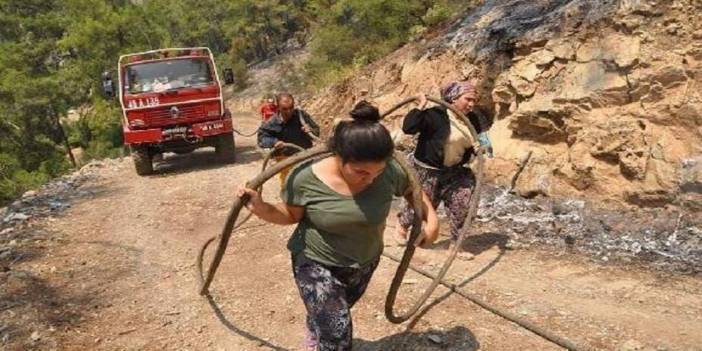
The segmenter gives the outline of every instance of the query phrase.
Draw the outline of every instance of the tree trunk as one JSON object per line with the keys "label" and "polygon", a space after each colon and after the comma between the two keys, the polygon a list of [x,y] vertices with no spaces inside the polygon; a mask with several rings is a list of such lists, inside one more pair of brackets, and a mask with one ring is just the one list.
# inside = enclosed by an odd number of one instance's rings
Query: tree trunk
{"label": "tree trunk", "polygon": [[73,168],[77,168],[77,164],[74,156],[70,147],[68,139],[64,129],[60,121],[58,114],[53,111],[51,113],[57,128],[59,135],[63,142],[70,160]]}

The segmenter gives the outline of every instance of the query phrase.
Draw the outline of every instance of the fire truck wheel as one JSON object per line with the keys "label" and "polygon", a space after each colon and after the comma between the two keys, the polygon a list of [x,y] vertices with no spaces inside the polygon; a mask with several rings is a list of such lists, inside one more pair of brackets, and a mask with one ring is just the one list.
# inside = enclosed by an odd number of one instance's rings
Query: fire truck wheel
{"label": "fire truck wheel", "polygon": [[235,151],[235,144],[234,140],[233,135],[229,134],[224,134],[217,137],[215,149],[217,155],[222,159],[228,161],[234,161],[236,156]]}
{"label": "fire truck wheel", "polygon": [[137,175],[148,175],[153,173],[153,167],[152,160],[151,156],[146,148],[133,148],[131,153],[134,163]]}

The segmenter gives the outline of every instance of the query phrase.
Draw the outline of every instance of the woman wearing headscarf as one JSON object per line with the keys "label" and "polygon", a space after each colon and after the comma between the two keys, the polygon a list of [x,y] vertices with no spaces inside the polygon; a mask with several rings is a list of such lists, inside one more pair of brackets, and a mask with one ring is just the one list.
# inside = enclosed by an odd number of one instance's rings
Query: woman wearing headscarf
{"label": "woman wearing headscarf", "polygon": [[[470,135],[468,126],[452,111],[442,106],[437,106],[425,109],[427,101],[425,95],[419,94],[418,108],[411,110],[404,119],[402,128],[405,134],[418,134],[418,142],[414,153],[410,155],[410,161],[416,169],[424,191],[429,197],[434,208],[437,208],[442,201],[449,217],[451,239],[455,242],[458,238],[469,211],[468,204],[475,186],[475,177],[468,165],[474,152],[471,140],[465,136]],[[485,132],[489,126],[486,119],[474,111],[475,104],[478,98],[475,86],[467,81],[454,81],[441,88],[441,98],[466,115],[481,136],[481,144],[489,147],[489,141]],[[406,202],[402,211],[398,214],[399,220],[398,235],[400,240],[406,240],[408,227],[412,224],[413,212]],[[465,252],[462,257],[470,258]]]}

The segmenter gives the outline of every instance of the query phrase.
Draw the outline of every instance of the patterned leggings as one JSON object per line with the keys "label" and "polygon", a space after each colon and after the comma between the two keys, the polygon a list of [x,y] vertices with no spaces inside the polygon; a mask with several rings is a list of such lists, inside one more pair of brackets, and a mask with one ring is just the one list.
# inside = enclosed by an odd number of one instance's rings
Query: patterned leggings
{"label": "patterned leggings", "polygon": [[[463,167],[456,167],[439,170],[428,169],[417,165],[412,155],[409,160],[414,165],[419,177],[423,190],[429,197],[434,208],[438,208],[439,204],[443,201],[445,207],[448,213],[450,224],[450,234],[453,241],[457,240],[462,227],[468,214],[469,208],[468,204],[475,186],[475,178],[471,170]],[[398,213],[399,224],[406,230],[411,226],[413,219],[414,212],[406,201],[400,213]]]}
{"label": "patterned leggings", "polygon": [[350,310],[353,306],[364,293],[379,261],[379,257],[370,264],[360,268],[328,266],[307,258],[304,254],[300,253],[293,257],[292,261],[295,280],[307,311],[306,323],[308,330],[317,341],[317,351],[350,351],[352,347],[352,322]]}

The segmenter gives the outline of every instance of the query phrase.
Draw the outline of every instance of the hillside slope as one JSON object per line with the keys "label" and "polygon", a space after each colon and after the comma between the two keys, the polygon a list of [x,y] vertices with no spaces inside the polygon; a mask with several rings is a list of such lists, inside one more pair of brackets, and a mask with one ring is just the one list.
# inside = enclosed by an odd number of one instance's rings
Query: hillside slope
{"label": "hillside slope", "polygon": [[[522,196],[583,197],[601,202],[626,203],[642,206],[673,204],[699,207],[702,189],[702,94],[698,89],[702,75],[702,31],[698,14],[702,9],[702,2],[693,0],[659,2],[645,1],[539,0],[535,1],[491,0],[441,33],[407,45],[306,102],[306,107],[327,126],[334,117],[345,114],[359,97],[370,99],[384,109],[403,98],[422,92],[438,95],[438,85],[453,79],[472,79],[479,85],[481,93],[480,108],[494,115],[494,124],[490,132],[496,156],[489,164],[489,177],[497,184],[508,185],[514,181],[516,192]],[[234,105],[240,109],[253,104],[235,99]],[[515,181],[520,164],[525,167]]]}

